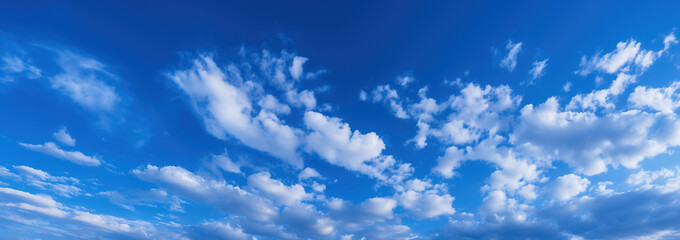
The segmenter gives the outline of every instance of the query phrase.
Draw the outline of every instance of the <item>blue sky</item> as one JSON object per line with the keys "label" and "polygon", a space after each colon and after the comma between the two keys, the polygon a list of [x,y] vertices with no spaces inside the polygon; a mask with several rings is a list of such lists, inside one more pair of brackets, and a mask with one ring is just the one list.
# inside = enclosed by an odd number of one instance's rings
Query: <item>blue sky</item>
{"label": "blue sky", "polygon": [[676,239],[680,237],[680,167],[675,153],[680,145],[680,60],[678,3],[669,1],[652,5],[622,1],[518,2],[303,2],[263,1],[186,3],[169,1],[162,4],[127,1],[105,2],[24,2],[0,3],[0,233],[0,239],[535,239]]}

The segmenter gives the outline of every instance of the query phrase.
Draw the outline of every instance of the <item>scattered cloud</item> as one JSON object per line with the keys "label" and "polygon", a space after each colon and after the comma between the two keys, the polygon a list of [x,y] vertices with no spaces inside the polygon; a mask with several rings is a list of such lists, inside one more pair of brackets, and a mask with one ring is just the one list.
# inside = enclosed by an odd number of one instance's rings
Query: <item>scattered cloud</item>
{"label": "scattered cloud", "polygon": [[500,67],[504,68],[509,71],[512,72],[515,68],[517,64],[517,58],[519,54],[522,50],[522,42],[513,43],[513,41],[512,40],[508,40],[508,42],[506,46],[506,50],[507,52],[504,58],[502,59],[500,63]]}
{"label": "scattered cloud", "polygon": [[54,133],[53,132],[53,137],[62,144],[67,146],[71,146],[71,147],[75,146],[75,144],[76,140],[70,136],[67,129],[64,127],[63,126],[60,130]]}
{"label": "scattered cloud", "polygon": [[18,143],[23,147],[30,150],[40,152],[60,159],[70,161],[77,164],[81,165],[90,166],[97,166],[101,165],[101,161],[96,157],[86,155],[81,152],[77,151],[67,151],[60,148],[53,142],[47,142],[43,144],[36,144]]}

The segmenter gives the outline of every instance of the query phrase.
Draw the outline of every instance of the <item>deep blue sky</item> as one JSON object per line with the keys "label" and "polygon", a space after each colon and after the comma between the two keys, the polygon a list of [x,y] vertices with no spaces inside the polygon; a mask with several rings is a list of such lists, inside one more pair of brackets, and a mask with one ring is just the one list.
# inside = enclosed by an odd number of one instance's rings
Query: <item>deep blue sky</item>
{"label": "deep blue sky", "polygon": [[[632,238],[673,239],[680,236],[680,228],[665,223],[680,221],[678,198],[680,172],[674,152],[680,144],[679,89],[680,58],[676,39],[680,5],[672,1],[645,4],[630,1],[420,2],[221,1],[194,3],[167,1],[160,3],[131,1],[99,2],[50,2],[24,1],[0,3],[0,216],[0,238],[227,239],[507,239]],[[606,206],[632,209],[625,214]],[[638,198],[648,200],[633,208]],[[620,222],[606,218],[616,213]]]}

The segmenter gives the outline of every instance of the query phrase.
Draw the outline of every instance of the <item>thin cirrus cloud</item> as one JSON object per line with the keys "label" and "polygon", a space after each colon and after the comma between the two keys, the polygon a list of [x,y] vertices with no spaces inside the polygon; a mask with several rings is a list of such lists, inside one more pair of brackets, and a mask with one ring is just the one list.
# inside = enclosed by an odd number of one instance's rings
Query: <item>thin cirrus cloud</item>
{"label": "thin cirrus cloud", "polygon": [[511,72],[514,71],[514,70],[517,65],[517,60],[518,56],[522,50],[522,44],[524,43],[520,42],[515,43],[511,40],[508,40],[508,42],[506,46],[506,52],[505,57],[502,58],[500,62],[500,67],[501,67]]}
{"label": "thin cirrus cloud", "polygon": [[40,152],[60,159],[69,161],[80,165],[91,166],[97,166],[101,165],[101,161],[96,157],[86,155],[81,152],[77,151],[70,151],[64,150],[58,147],[55,143],[51,142],[47,142],[43,144],[38,144],[18,143],[23,147],[30,150]]}
{"label": "thin cirrus cloud", "polygon": [[[0,82],[13,82],[17,79],[23,78],[28,79],[47,79],[51,88],[67,97],[75,103],[91,112],[108,114],[116,110],[123,98],[114,85],[120,78],[109,71],[109,66],[92,57],[87,56],[71,49],[42,44],[21,42],[13,40],[4,35],[0,35],[0,43],[6,45],[3,56],[0,60],[0,71],[4,76],[0,78]],[[40,63],[34,60],[40,58]]]}

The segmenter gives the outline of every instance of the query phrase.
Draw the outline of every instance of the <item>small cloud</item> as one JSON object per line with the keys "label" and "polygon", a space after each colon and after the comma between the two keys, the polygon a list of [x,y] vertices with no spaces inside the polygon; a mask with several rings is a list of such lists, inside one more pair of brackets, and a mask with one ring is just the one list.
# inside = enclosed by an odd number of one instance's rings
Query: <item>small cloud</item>
{"label": "small cloud", "polygon": [[54,133],[53,132],[53,137],[62,144],[73,147],[74,146],[76,141],[75,139],[71,137],[66,128],[67,127],[62,127],[60,130]]}
{"label": "small cloud", "polygon": [[399,76],[395,79],[396,82],[403,87],[405,87],[410,83],[414,81],[415,79],[411,70]]}
{"label": "small cloud", "polygon": [[27,149],[43,153],[60,159],[70,161],[80,165],[91,166],[97,166],[101,165],[101,161],[97,157],[88,156],[78,151],[66,151],[58,147],[55,143],[51,142],[47,142],[44,144],[36,144],[18,143],[22,146]]}
{"label": "small cloud", "polygon": [[500,65],[501,67],[506,69],[511,72],[515,69],[517,62],[517,57],[520,52],[521,52],[522,48],[522,42],[514,43],[510,39],[507,44],[506,47],[507,52],[506,57],[501,60]]}
{"label": "small cloud", "polygon": [[547,67],[547,63],[549,59],[549,58],[544,59],[546,60],[538,61],[534,61],[532,65],[533,65],[532,69],[530,69],[529,73],[531,78],[530,81],[531,82],[543,76],[545,68]]}
{"label": "small cloud", "polygon": [[570,92],[572,84],[571,82],[568,82],[563,85],[563,90],[566,92]]}

